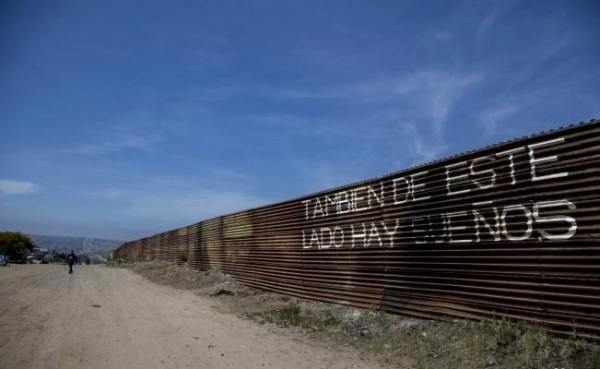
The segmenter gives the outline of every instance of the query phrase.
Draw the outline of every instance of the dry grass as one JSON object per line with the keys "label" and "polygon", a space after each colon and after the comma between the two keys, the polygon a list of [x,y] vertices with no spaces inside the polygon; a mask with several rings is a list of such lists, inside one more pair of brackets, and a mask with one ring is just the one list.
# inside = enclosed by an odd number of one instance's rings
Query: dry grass
{"label": "dry grass", "polygon": [[503,320],[477,322],[460,320],[439,322],[424,327],[416,326],[405,331],[389,329],[378,335],[360,338],[355,342],[358,348],[379,358],[385,362],[395,365],[407,363],[407,358],[413,368],[459,368],[463,369],[478,368],[558,368],[581,369],[600,368],[600,347],[596,344],[574,338],[561,339],[552,335],[543,327],[520,322],[516,323]]}
{"label": "dry grass", "polygon": [[267,323],[274,323],[282,327],[298,327],[305,331],[318,332],[335,329],[341,325],[342,321],[330,312],[323,317],[309,310],[302,310],[296,302],[292,302],[287,305],[279,308],[244,314],[242,316],[248,319],[257,321],[262,324]]}

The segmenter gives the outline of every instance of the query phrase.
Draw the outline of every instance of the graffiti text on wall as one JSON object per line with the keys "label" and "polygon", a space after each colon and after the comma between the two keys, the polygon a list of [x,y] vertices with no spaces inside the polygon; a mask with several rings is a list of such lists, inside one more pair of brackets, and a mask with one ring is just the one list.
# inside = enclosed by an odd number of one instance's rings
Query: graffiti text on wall
{"label": "graffiti text on wall", "polygon": [[[565,240],[575,236],[578,222],[569,213],[576,209],[576,204],[564,198],[536,201],[521,200],[514,203],[495,204],[493,200],[473,202],[471,197],[459,204],[455,200],[470,194],[480,198],[490,191],[506,190],[569,176],[557,155],[548,155],[549,151],[565,143],[564,137],[516,148],[403,176],[388,179],[331,194],[319,196],[302,201],[305,221],[328,224],[302,230],[302,249],[318,249],[370,247],[394,247],[403,244],[495,242],[503,240],[522,241],[530,239],[545,240]],[[332,225],[333,218],[366,211],[381,212],[376,220],[354,223],[340,219],[339,223]],[[447,211],[429,214],[423,207],[447,202]],[[406,210],[407,215],[383,215],[398,213],[398,209]],[[461,210],[451,210],[454,206]]]}

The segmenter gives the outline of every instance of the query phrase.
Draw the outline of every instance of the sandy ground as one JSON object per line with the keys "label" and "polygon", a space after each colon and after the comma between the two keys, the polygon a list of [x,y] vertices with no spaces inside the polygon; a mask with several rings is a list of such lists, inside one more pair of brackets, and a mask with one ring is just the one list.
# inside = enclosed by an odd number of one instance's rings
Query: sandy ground
{"label": "sandy ground", "polygon": [[59,265],[12,265],[0,269],[0,368],[45,368],[77,369],[94,368],[294,368],[378,368],[376,363],[363,361],[353,349],[342,347],[324,347],[322,343],[312,342],[309,337],[277,330],[272,327],[243,320],[233,315],[220,313],[211,306],[212,302],[207,298],[197,296],[190,292],[153,284],[126,269],[97,266],[74,266],[74,275],[67,275],[68,267]]}

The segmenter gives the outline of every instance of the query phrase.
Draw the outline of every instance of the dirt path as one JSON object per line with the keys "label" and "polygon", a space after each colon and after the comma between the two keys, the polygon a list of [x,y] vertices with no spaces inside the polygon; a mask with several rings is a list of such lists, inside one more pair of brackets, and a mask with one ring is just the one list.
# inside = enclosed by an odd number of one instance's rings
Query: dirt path
{"label": "dirt path", "polygon": [[321,347],[302,336],[271,331],[270,327],[242,320],[232,315],[219,313],[212,308],[210,301],[187,292],[153,284],[127,270],[100,266],[75,266],[75,274],[67,275],[67,266],[51,265],[14,265],[0,269],[0,368],[42,368],[46,369],[97,368],[295,368],[375,368],[376,364],[363,362],[352,350]]}

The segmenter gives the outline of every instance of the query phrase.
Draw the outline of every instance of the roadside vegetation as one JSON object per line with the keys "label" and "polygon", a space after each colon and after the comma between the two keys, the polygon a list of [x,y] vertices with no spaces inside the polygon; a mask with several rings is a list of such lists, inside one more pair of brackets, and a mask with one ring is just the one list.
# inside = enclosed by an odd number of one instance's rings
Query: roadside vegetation
{"label": "roadside vegetation", "polygon": [[11,232],[8,231],[4,232],[0,232],[0,255],[5,255],[12,259],[21,259],[23,253],[32,250],[35,246],[31,239],[26,235],[22,233],[18,232]]}
{"label": "roadside vegetation", "polygon": [[567,337],[556,337],[543,326],[505,320],[472,321],[459,319],[430,320],[405,317],[374,310],[368,310],[338,305],[298,299],[283,295],[250,288],[217,271],[199,271],[172,264],[155,262],[135,263],[116,261],[109,265],[129,268],[154,282],[192,291],[199,295],[211,297],[219,301],[219,309],[261,324],[270,324],[302,334],[310,335],[312,340],[322,340],[324,344],[354,347],[366,356],[375,358],[381,362],[395,368],[432,369],[589,369],[600,368],[600,344],[576,337],[576,332]]}
{"label": "roadside vegetation", "polygon": [[365,311],[358,313],[354,319],[346,314],[336,315],[330,310],[321,311],[317,314],[309,308],[301,309],[295,301],[284,307],[247,314],[243,317],[262,323],[273,323],[283,327],[297,327],[306,332],[324,332],[336,337],[337,343],[350,344],[363,352],[393,367],[422,369],[453,368],[469,369],[482,368],[574,368],[600,368],[600,346],[573,336],[568,338],[558,338],[541,326],[504,320],[487,320],[478,322],[465,320],[449,320],[435,321],[398,317],[383,312]]}
{"label": "roadside vegetation", "polygon": [[274,323],[282,327],[298,327],[305,331],[317,332],[321,332],[329,330],[335,330],[343,324],[343,321],[330,311],[319,314],[307,309],[303,311],[298,303],[292,302],[279,308],[243,314],[244,318],[254,320],[262,324],[267,323]]}

